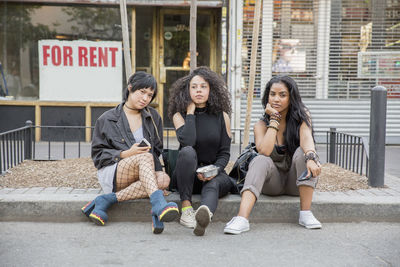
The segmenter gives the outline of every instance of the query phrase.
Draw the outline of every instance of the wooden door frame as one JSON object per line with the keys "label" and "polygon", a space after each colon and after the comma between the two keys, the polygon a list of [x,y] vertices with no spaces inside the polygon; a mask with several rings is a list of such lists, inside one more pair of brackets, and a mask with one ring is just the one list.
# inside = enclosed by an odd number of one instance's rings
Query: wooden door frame
{"label": "wooden door frame", "polygon": [[[163,101],[164,93],[164,87],[166,80],[166,70],[188,70],[181,67],[174,66],[170,67],[164,67],[164,41],[163,37],[164,19],[164,14],[185,14],[190,15],[190,9],[178,9],[178,10],[166,7],[154,8],[153,19],[153,27],[152,34],[153,38],[152,51],[152,71],[158,83],[158,95],[156,101],[157,105],[157,109],[163,119],[164,115],[163,110],[164,105]],[[210,64],[210,69],[217,72],[217,39],[218,30],[216,27],[218,24],[216,20],[218,10],[214,9],[200,9],[197,14],[203,14],[210,15]]]}

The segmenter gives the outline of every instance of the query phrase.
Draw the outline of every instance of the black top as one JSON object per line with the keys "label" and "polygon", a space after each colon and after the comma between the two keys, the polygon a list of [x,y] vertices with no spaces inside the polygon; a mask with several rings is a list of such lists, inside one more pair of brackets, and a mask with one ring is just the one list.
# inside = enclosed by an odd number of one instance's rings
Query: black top
{"label": "black top", "polygon": [[184,116],[185,124],[176,130],[178,140],[180,144],[180,148],[187,146],[191,146],[196,150],[198,161],[198,165],[203,166],[213,164],[219,167],[219,172],[224,171],[230,157],[230,151],[231,139],[228,135],[225,124],[224,117],[222,112],[216,115],[207,113],[206,108],[196,108],[194,115],[191,114]]}
{"label": "black top", "polygon": [[[116,107],[103,113],[97,120],[93,134],[91,149],[91,153],[94,164],[97,169],[117,163],[121,160],[120,154],[123,150],[127,150],[136,142],[130,129],[128,120],[122,108],[124,103],[121,103]],[[141,110],[143,133],[144,137],[150,142],[151,146],[150,153],[153,153],[154,162],[156,171],[161,171],[162,167],[158,158],[161,153],[163,148],[162,137],[163,130],[161,117],[153,107],[149,107]]]}

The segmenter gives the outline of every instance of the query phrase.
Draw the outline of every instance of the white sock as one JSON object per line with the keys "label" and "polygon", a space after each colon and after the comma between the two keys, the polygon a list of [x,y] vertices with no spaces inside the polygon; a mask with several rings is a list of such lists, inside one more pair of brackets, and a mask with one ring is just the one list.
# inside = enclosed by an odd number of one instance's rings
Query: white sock
{"label": "white sock", "polygon": [[242,218],[246,221],[249,222],[248,219],[242,216],[238,216],[236,217],[241,217]]}
{"label": "white sock", "polygon": [[303,216],[307,214],[310,214],[312,212],[309,210],[300,210],[300,216]]}

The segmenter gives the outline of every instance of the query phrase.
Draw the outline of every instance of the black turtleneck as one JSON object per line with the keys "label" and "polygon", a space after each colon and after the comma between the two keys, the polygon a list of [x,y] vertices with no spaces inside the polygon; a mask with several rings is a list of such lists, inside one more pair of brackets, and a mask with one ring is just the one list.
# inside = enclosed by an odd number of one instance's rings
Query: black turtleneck
{"label": "black turtleneck", "polygon": [[180,147],[191,146],[196,150],[198,161],[198,165],[202,166],[212,164],[220,167],[220,171],[223,171],[229,161],[231,140],[227,133],[224,118],[222,112],[216,115],[207,113],[207,108],[196,108],[194,115],[189,114],[184,117],[185,121],[185,124],[176,130],[178,140],[180,144]]}

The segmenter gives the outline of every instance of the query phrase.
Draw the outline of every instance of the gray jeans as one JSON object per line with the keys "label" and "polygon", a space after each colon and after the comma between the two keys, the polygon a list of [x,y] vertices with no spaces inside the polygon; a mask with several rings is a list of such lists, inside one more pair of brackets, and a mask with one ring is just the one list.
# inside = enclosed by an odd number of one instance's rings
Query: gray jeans
{"label": "gray jeans", "polygon": [[298,196],[299,194],[298,186],[304,185],[315,188],[319,177],[314,177],[309,180],[299,182],[297,179],[306,169],[304,153],[300,146],[298,147],[292,158],[292,163],[289,171],[285,172],[280,171],[273,162],[271,158],[263,155],[259,155],[250,162],[248,172],[246,176],[244,186],[240,193],[242,193],[246,190],[250,190],[256,197],[258,200],[260,193],[271,196],[276,196],[285,194],[288,195]]}

